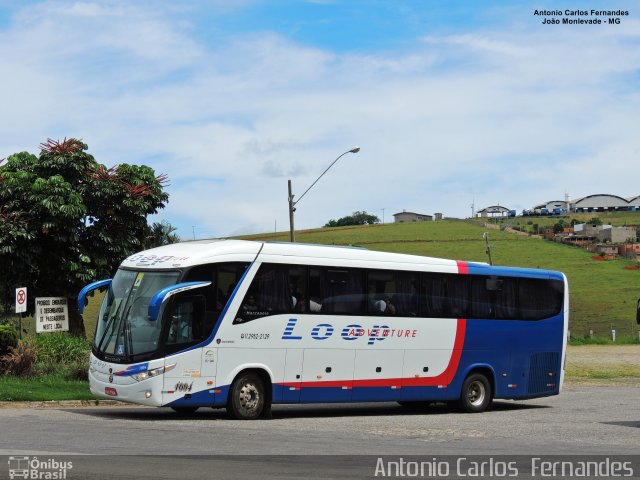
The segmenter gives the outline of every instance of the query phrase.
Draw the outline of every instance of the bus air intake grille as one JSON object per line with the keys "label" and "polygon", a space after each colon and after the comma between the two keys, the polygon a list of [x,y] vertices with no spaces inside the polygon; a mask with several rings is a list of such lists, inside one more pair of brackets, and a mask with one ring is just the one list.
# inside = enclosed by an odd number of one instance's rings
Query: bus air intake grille
{"label": "bus air intake grille", "polygon": [[559,354],[556,352],[550,352],[548,353],[540,353],[532,355],[530,359],[530,363],[528,389],[529,394],[545,393],[553,390],[557,388],[559,380]]}

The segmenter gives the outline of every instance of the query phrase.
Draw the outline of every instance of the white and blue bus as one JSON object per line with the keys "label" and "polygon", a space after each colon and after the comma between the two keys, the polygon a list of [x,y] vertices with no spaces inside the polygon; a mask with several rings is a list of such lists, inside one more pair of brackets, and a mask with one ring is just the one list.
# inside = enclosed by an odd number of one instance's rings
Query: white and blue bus
{"label": "white and blue bus", "polygon": [[124,260],[113,279],[93,283],[82,290],[77,301],[82,313],[88,291],[109,287],[99,312],[88,373],[91,391],[95,396],[153,406],[168,406],[179,412],[192,412],[201,407],[225,407],[233,417],[246,420],[270,415],[271,404],[397,401],[405,406],[448,401],[467,413],[487,410],[493,399],[525,399],[559,394],[563,380],[568,324],[568,284],[562,272],[490,266],[486,264],[371,251],[362,248],[230,240],[209,240],[174,244],[138,253]]}

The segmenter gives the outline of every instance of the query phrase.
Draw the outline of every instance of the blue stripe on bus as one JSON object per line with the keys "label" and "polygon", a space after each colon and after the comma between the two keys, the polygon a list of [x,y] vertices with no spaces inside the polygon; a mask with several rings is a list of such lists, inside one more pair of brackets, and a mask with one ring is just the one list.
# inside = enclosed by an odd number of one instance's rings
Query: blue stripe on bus
{"label": "blue stripe on bus", "polygon": [[489,266],[491,265],[469,262],[467,262],[469,274],[502,276],[531,278],[542,279],[551,279],[563,281],[564,277],[562,273],[557,271],[549,270],[527,268],[513,267]]}

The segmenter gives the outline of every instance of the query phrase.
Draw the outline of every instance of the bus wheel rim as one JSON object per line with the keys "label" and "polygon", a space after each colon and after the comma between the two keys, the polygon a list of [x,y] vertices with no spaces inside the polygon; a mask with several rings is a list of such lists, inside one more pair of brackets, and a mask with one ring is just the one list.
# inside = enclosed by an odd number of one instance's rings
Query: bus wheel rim
{"label": "bus wheel rim", "polygon": [[469,386],[467,393],[467,399],[470,404],[474,406],[482,405],[485,399],[486,394],[486,390],[484,384],[480,381],[473,381]]}
{"label": "bus wheel rim", "polygon": [[241,407],[248,412],[252,412],[256,410],[259,404],[260,398],[260,393],[256,386],[252,384],[245,384],[240,390],[239,398]]}

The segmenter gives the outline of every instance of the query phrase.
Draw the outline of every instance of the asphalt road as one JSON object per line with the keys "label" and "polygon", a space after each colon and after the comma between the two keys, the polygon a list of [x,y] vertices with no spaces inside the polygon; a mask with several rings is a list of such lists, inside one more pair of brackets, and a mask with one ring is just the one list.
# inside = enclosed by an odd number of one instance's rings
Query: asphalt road
{"label": "asphalt road", "polygon": [[[434,458],[438,456],[489,455],[638,455],[640,451],[640,386],[614,387],[568,386],[559,396],[519,402],[497,401],[492,411],[481,414],[452,413],[442,404],[424,409],[408,409],[393,403],[343,405],[273,406],[273,420],[237,421],[228,419],[224,410],[201,409],[192,416],[179,415],[170,410],[130,406],[57,409],[10,408],[0,409],[0,455],[19,455],[60,458],[70,455],[106,455],[99,460],[77,456],[75,474],[88,467],[83,476],[98,478],[147,478],[175,478],[178,470],[183,478],[204,478],[216,471],[215,478],[286,478],[290,472],[292,478],[354,478],[366,467],[373,474],[377,456]],[[0,478],[7,473],[0,463]]]}

